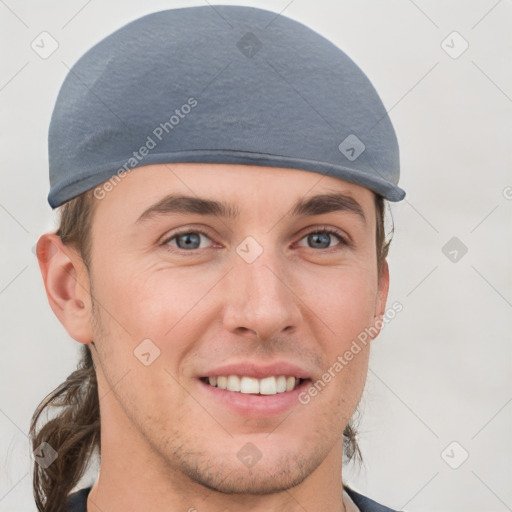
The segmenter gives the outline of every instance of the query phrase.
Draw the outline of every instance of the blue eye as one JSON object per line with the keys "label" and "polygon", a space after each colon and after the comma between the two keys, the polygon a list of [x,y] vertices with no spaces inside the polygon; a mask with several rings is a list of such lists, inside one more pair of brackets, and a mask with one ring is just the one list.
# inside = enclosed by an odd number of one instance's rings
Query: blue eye
{"label": "blue eye", "polygon": [[[176,247],[183,250],[192,250],[199,249],[201,244],[201,235],[209,239],[209,237],[204,233],[197,231],[189,231],[175,234],[164,242],[164,245],[169,245],[172,247]],[[175,240],[177,245],[171,245],[170,243],[170,242]]]}
{"label": "blue eye", "polygon": [[311,232],[304,236],[302,240],[306,239],[309,246],[311,248],[328,249],[332,240],[332,236],[336,237],[339,241],[339,245],[346,245],[346,241],[340,234],[338,231],[330,229],[323,229]]}

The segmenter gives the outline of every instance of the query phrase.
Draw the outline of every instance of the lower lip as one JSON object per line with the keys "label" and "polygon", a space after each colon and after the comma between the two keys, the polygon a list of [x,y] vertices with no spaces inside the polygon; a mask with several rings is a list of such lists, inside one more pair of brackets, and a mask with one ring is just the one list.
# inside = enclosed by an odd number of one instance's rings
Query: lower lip
{"label": "lower lip", "polygon": [[239,392],[234,392],[214,387],[200,380],[197,381],[201,387],[210,398],[223,405],[229,408],[237,414],[253,418],[263,418],[278,415],[287,412],[295,406],[300,404],[298,398],[300,393],[309,386],[309,379],[305,379],[300,385],[293,390],[288,392],[278,393],[274,395],[264,395],[246,394]]}

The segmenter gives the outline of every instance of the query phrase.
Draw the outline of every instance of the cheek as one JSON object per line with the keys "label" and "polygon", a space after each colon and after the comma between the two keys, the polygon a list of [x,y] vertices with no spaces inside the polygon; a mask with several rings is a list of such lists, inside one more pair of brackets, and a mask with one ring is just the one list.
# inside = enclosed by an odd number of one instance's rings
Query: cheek
{"label": "cheek", "polygon": [[[109,396],[109,406],[120,419],[122,411],[142,428],[142,422],[158,422],[171,411],[181,417],[188,415],[187,408],[191,406],[181,385],[182,377],[180,364],[194,345],[193,341],[200,337],[200,324],[193,319],[200,306],[201,298],[212,285],[204,280],[194,282],[181,270],[143,273],[129,272],[129,266],[120,264],[108,272],[104,271],[95,273],[94,296],[98,304],[99,318],[95,341],[102,366],[101,393]],[[118,402],[107,391],[115,388]],[[168,407],[161,407],[164,402]]]}
{"label": "cheek", "polygon": [[377,281],[376,272],[370,268],[364,267],[347,267],[337,269],[330,269],[307,276],[302,281],[300,292],[300,296],[306,305],[317,318],[317,324],[319,320],[325,325],[329,340],[336,339],[342,344],[357,335],[373,322],[377,293]]}
{"label": "cheek", "polygon": [[146,340],[151,340],[158,348],[163,356],[173,356],[163,358],[167,367],[175,373],[178,369],[173,366],[173,361],[179,362],[193,346],[192,340],[200,338],[200,331],[207,318],[205,309],[208,293],[219,279],[218,274],[201,272],[194,268],[167,268],[162,270],[146,269],[141,271],[127,262],[109,265],[107,261],[95,274],[94,296],[102,306],[102,320],[107,323],[109,335],[108,343],[112,345],[112,350],[125,353],[118,356],[126,358],[126,364],[133,364],[133,351],[143,342],[151,346]]}
{"label": "cheek", "polygon": [[[320,381],[312,393],[311,398],[322,395],[321,401],[325,401],[326,405],[336,403],[339,411],[352,411],[360,398],[366,378],[371,338],[368,332],[374,322],[375,306],[377,291],[377,278],[370,268],[347,268],[338,270],[315,280],[315,286],[304,287],[301,295],[311,310],[309,325],[317,327],[314,335],[324,356],[324,374],[320,377]],[[323,392],[324,388],[330,389],[327,393]],[[308,401],[307,395],[303,400]]]}

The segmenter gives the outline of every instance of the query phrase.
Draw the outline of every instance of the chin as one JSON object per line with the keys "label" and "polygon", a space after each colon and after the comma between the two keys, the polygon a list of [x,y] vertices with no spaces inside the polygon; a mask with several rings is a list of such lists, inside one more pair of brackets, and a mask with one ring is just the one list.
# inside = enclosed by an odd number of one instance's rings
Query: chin
{"label": "chin", "polygon": [[[304,481],[314,469],[307,471],[304,467],[300,467],[295,460],[268,468],[264,466],[257,468],[248,469],[237,466],[231,467],[220,466],[213,471],[207,468],[203,471],[199,468],[183,468],[190,479],[208,489],[225,494],[240,495],[266,495],[285,491],[298,485]],[[303,465],[306,461],[300,461]]]}
{"label": "chin", "polygon": [[267,447],[268,451],[264,452],[259,460],[251,467],[247,467],[239,459],[235,453],[229,449],[218,453],[195,452],[191,453],[180,452],[172,454],[172,466],[191,481],[211,490],[225,494],[240,495],[266,495],[285,491],[300,484],[317,469],[324,459],[320,449],[306,454],[304,450],[288,453],[276,453],[275,447]]}

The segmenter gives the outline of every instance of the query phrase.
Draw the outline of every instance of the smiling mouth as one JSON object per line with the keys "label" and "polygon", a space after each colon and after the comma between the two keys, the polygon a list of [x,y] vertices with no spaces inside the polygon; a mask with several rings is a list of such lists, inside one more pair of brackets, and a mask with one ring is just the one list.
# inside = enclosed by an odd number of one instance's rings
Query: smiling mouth
{"label": "smiling mouth", "polygon": [[261,379],[245,376],[228,375],[228,376],[204,377],[200,379],[203,382],[217,388],[224,390],[246,394],[259,395],[275,395],[292,391],[299,387],[306,379],[283,375],[266,377]]}

